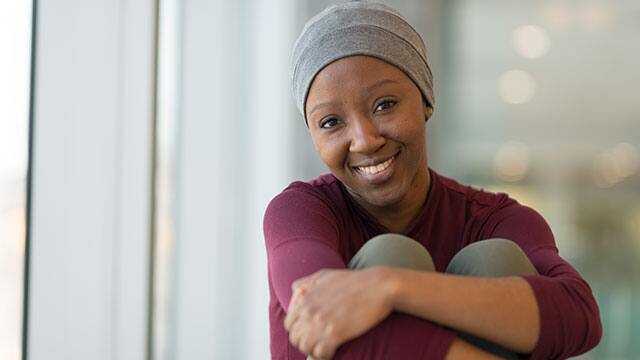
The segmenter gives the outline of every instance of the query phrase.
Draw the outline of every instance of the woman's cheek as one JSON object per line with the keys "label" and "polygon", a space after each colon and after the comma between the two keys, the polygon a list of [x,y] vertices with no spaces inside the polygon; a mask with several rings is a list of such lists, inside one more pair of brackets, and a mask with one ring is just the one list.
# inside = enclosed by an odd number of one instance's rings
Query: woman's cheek
{"label": "woman's cheek", "polygon": [[348,155],[348,145],[344,145],[346,143],[337,137],[327,142],[323,148],[324,158],[328,161],[324,161],[332,168],[341,169],[344,165]]}

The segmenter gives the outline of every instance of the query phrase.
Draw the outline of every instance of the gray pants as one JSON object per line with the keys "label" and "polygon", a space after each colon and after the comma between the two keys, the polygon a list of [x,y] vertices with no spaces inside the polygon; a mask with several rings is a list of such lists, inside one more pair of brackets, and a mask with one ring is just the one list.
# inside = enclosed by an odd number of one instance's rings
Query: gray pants
{"label": "gray pants", "polygon": [[[469,276],[498,277],[520,275],[534,275],[538,273],[526,255],[516,243],[510,240],[502,239],[489,239],[470,244],[457,253],[450,262],[446,270],[446,273]],[[420,271],[436,271],[432,259],[426,248],[416,241],[403,235],[395,234],[382,234],[367,241],[348,264],[349,269],[362,269],[374,266],[387,266],[412,269]],[[512,352],[478,337],[463,333],[458,333],[459,337],[474,345],[503,358],[510,359],[518,359],[517,355]]]}

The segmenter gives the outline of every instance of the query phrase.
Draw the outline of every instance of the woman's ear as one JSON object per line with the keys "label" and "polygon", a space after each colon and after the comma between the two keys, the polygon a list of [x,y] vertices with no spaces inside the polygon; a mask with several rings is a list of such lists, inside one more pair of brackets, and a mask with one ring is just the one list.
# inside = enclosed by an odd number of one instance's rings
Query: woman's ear
{"label": "woman's ear", "polygon": [[425,122],[429,120],[429,119],[433,114],[434,110],[432,106],[427,103],[427,102],[423,100],[423,104],[425,117]]}

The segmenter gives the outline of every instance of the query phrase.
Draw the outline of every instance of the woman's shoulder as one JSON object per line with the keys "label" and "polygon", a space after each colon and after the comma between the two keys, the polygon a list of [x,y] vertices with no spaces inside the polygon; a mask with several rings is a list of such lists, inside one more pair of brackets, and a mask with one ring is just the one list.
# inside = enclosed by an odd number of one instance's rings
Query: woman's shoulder
{"label": "woman's shoulder", "polygon": [[341,210],[344,205],[344,201],[340,181],[336,178],[331,173],[327,173],[310,180],[301,180],[293,181],[287,186],[270,201],[268,208],[286,208],[286,212],[310,211],[316,213],[322,210],[331,212],[335,214]]}
{"label": "woman's shoulder", "polygon": [[545,234],[544,239],[549,238],[548,233],[549,226],[538,211],[526,205],[522,204],[505,192],[496,192],[488,191],[482,188],[463,184],[455,180],[441,175],[437,175],[444,192],[449,194],[450,203],[457,203],[464,207],[466,225],[472,229],[469,233],[477,240],[491,237],[500,224],[517,228],[526,224],[529,229],[538,231]]}
{"label": "woman's shoulder", "polygon": [[456,201],[464,205],[467,210],[473,213],[485,211],[490,209],[494,210],[510,206],[519,205],[517,201],[509,196],[508,193],[488,191],[481,187],[462,183],[454,179],[440,174],[432,170],[431,171],[442,190],[443,195],[451,201]]}
{"label": "woman's shoulder", "polygon": [[313,179],[309,180],[297,180],[290,183],[282,192],[291,191],[308,191],[320,193],[326,192],[339,187],[339,181],[334,175],[330,173],[326,173],[319,176]]}
{"label": "woman's shoulder", "polygon": [[325,201],[330,201],[334,198],[341,196],[340,182],[335,176],[330,173],[327,173],[310,180],[297,180],[292,182],[279,193],[276,197],[287,194],[287,197],[298,197],[313,196]]}
{"label": "woman's shoulder", "polygon": [[295,181],[290,184],[270,201],[264,213],[263,224],[265,239],[268,247],[274,247],[283,242],[293,239],[308,238],[323,239],[330,242],[331,246],[339,246],[332,239],[338,239],[344,224],[343,218],[348,210],[340,196],[340,182],[328,173],[308,181]]}

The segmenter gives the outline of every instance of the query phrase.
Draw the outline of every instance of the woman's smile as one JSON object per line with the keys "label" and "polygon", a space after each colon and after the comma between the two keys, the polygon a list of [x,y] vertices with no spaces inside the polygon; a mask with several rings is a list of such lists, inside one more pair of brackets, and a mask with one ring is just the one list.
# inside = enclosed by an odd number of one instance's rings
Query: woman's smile
{"label": "woman's smile", "polygon": [[380,184],[385,182],[391,178],[394,173],[396,154],[385,160],[381,161],[372,161],[371,165],[367,165],[359,166],[354,167],[354,171],[358,177],[369,183],[374,184]]}

